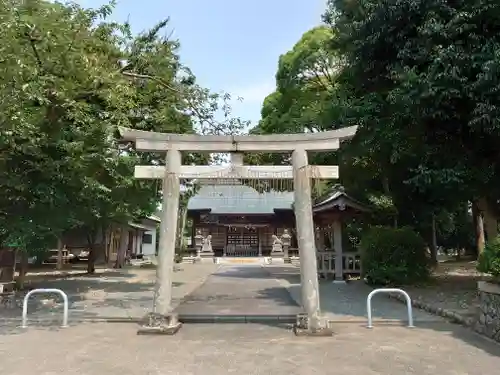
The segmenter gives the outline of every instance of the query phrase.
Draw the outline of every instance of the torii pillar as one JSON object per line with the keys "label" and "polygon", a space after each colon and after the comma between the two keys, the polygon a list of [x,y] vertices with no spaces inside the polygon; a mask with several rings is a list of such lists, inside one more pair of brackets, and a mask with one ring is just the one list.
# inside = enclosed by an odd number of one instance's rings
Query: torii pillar
{"label": "torii pillar", "polygon": [[157,259],[157,267],[155,287],[153,307],[153,311],[147,315],[147,322],[140,328],[138,333],[152,333],[175,334],[183,325],[179,322],[177,314],[172,313],[172,290],[176,240],[177,236],[177,228],[180,197],[180,171],[182,160],[180,151],[176,149],[172,149],[167,151],[164,170],[164,174],[162,192],[162,214],[160,226],[159,241],[159,249]]}
{"label": "torii pillar", "polygon": [[301,284],[301,292],[302,304],[307,316],[307,322],[303,322],[298,318],[295,330],[296,333],[302,333],[306,332],[312,334],[331,335],[327,321],[321,315],[316,252],[314,226],[312,211],[312,201],[310,177],[307,172],[308,164],[308,158],[307,151],[303,149],[297,149],[292,152],[292,160],[294,183],[294,206],[300,262]]}

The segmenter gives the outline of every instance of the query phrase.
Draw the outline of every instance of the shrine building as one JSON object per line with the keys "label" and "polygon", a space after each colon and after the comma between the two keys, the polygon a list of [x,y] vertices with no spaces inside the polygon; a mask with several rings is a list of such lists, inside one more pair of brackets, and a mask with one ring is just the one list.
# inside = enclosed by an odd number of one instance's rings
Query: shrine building
{"label": "shrine building", "polygon": [[[194,238],[198,234],[204,237],[211,236],[211,247],[214,257],[270,257],[273,249],[273,235],[281,238],[285,230],[291,236],[287,256],[298,257],[295,217],[293,206],[294,194],[288,191],[275,191],[259,192],[251,186],[244,185],[234,180],[206,180],[201,186],[197,194],[189,200],[187,214],[192,221],[192,243],[195,243]],[[319,271],[326,274],[335,272],[335,257],[342,259],[341,264],[337,264],[337,270],[341,267],[343,273],[360,274],[359,253],[349,242],[348,236],[342,236],[345,220],[366,212],[366,207],[349,196],[341,189],[331,191],[312,206],[315,226],[315,240]]]}
{"label": "shrine building", "polygon": [[187,210],[188,218],[192,220],[192,235],[194,244],[194,237],[198,232],[205,237],[211,234],[211,245],[215,256],[247,257],[270,256],[273,242],[273,235],[281,236],[286,228],[292,237],[290,246],[291,250],[297,248],[297,242],[295,232],[295,218],[293,208],[293,192],[282,192],[272,191],[259,193],[255,188],[232,181],[220,181],[216,183],[208,181],[202,184],[197,194],[189,200]]}

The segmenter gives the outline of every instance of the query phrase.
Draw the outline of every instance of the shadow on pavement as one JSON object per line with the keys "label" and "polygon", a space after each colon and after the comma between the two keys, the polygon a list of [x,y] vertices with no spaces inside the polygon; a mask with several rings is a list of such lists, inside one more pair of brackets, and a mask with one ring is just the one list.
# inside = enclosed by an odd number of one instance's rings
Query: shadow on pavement
{"label": "shadow on pavement", "polygon": [[[30,289],[45,288],[51,288],[60,289],[68,295],[69,315],[69,321],[70,325],[93,320],[99,321],[106,320],[126,321],[144,315],[152,306],[154,282],[150,276],[151,272],[130,272],[126,270],[119,270],[90,275],[74,275],[57,279],[39,280],[30,284]],[[63,301],[61,297],[55,294],[44,294],[31,295],[28,304],[28,324],[34,328],[55,329],[61,324],[63,315]],[[18,333],[22,314],[22,301],[28,291],[22,291],[16,297],[16,303],[13,307],[0,309],[0,318],[3,322],[0,328],[0,334]],[[175,288],[183,283],[173,283]]]}
{"label": "shadow on pavement", "polygon": [[[374,289],[360,281],[354,281],[341,285],[326,281],[320,281],[320,291],[322,311],[329,319],[333,327],[353,324],[365,328],[367,324],[367,310],[366,301],[368,294]],[[481,335],[466,327],[456,324],[417,308],[413,306],[413,313],[415,328],[407,328],[408,336],[412,335],[412,330],[432,330],[453,337],[479,349],[500,357],[500,344]],[[388,326],[406,326],[408,322],[406,305],[390,298],[386,295],[380,293],[372,298],[373,330],[382,330]],[[301,301],[300,271],[296,267],[284,267],[288,270],[275,266],[267,268],[270,276],[283,280],[287,290],[294,300]],[[403,341],[405,336],[400,336]]]}
{"label": "shadow on pavement", "polygon": [[[421,330],[430,330],[439,332],[444,335],[448,335],[454,338],[464,342],[478,349],[486,352],[493,356],[500,357],[500,344],[488,338],[477,333],[470,329],[463,326],[445,321],[440,322],[426,322],[418,323],[414,329]],[[435,341],[431,344],[437,344]]]}

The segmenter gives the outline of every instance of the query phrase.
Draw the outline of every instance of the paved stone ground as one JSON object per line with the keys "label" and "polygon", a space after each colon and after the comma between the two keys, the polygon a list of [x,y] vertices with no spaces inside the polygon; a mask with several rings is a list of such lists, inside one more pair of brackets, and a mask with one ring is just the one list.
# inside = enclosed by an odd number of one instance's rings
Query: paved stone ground
{"label": "paved stone ground", "polygon": [[336,336],[325,338],[295,337],[289,330],[278,327],[253,324],[185,325],[176,336],[136,336],[136,324],[88,323],[56,331],[30,329],[27,333],[2,336],[0,340],[1,373],[12,375],[57,375],[134,374],[220,375],[237,373],[248,375],[258,374],[289,375],[331,374],[398,375],[404,374],[435,375],[496,374],[500,365],[500,346],[472,333],[459,326],[443,323],[435,323],[413,329],[393,326],[380,327],[370,330],[354,324],[336,324]]}
{"label": "paved stone ground", "polygon": [[[395,325],[377,325],[371,330],[365,328],[365,298],[371,289],[361,283],[338,286],[325,281],[321,285],[321,303],[333,323],[335,335],[331,337],[295,337],[288,327],[269,324],[186,324],[176,336],[137,336],[137,324],[77,322],[64,330],[48,323],[23,330],[10,325],[0,328],[0,366],[3,373],[11,375],[48,374],[109,374],[166,374],[193,375],[242,373],[247,374],[300,375],[338,373],[382,374],[387,375],[415,374],[422,375],[494,374],[500,364],[500,346],[464,328],[424,313],[416,313],[416,328],[411,329]],[[184,271],[176,272],[175,300],[179,303],[184,295],[191,294],[179,308],[200,308],[211,314],[230,313],[267,313],[271,310],[279,314],[297,311],[297,305],[291,302],[284,291],[288,290],[294,299],[300,299],[297,268],[282,266],[234,266],[217,268],[211,265],[186,265]],[[151,292],[154,270],[139,270],[100,277],[102,285],[79,279],[71,285],[88,285],[70,298],[87,293],[98,296],[88,312],[104,311],[109,306],[123,312],[124,304],[137,313],[137,302],[144,298],[146,303],[151,303]],[[375,315],[384,319],[403,318],[405,310],[401,304],[382,297],[374,299]]]}
{"label": "paved stone ground", "polygon": [[[181,304],[176,310],[182,315],[235,316],[292,316],[299,312],[301,302],[299,269],[293,266],[273,266],[241,265],[219,266],[211,264],[186,264],[181,266],[181,271],[174,272],[174,286],[173,290],[174,306]],[[77,276],[56,280],[42,281],[32,286],[58,288],[67,292],[70,302],[70,324],[85,320],[107,320],[116,321],[139,320],[151,309],[155,269],[132,268],[124,271],[106,271],[94,276]],[[356,282],[345,285],[337,285],[330,282],[320,282],[321,307],[323,311],[330,321],[366,322],[366,297],[372,289],[360,282]],[[41,296],[32,300],[29,316],[33,323],[49,321],[54,323],[61,320],[62,304],[56,299]],[[378,295],[373,300],[373,315],[375,320],[406,320],[406,308],[398,302]],[[0,310],[1,325],[11,326],[20,320],[20,309],[8,310]],[[415,322],[432,321],[441,321],[439,317],[414,309]]]}
{"label": "paved stone ground", "polygon": [[[330,281],[322,280],[320,283],[320,302],[323,314],[332,322],[361,322],[366,323],[367,317],[366,299],[368,295],[373,289],[367,285],[362,281],[353,281],[346,284],[334,284]],[[407,322],[407,311],[405,306],[397,301],[388,298],[382,295],[373,296],[372,303],[372,312],[374,321],[383,321],[387,322],[400,321]],[[273,278],[279,281],[282,287],[287,289],[292,298],[299,304],[301,303],[300,270],[294,266],[263,266],[268,273],[268,277]],[[442,318],[438,317],[417,309],[413,309],[414,322],[443,322]]]}
{"label": "paved stone ground", "polygon": [[195,316],[207,315],[220,316],[281,316],[285,315],[294,316],[300,312],[299,306],[290,296],[286,289],[282,287],[278,280],[269,277],[269,273],[259,265],[229,266],[222,266],[213,274],[208,277],[203,285],[192,293],[180,304],[176,310],[181,317],[186,315]]}
{"label": "paved stone ground", "polygon": [[[31,287],[57,288],[67,292],[70,308],[70,322],[76,322],[84,320],[114,320],[118,321],[139,320],[152,309],[155,274],[155,269],[128,268],[124,270],[106,270],[93,275],[80,275],[58,279],[42,280],[32,284]],[[184,297],[200,286],[210,274],[217,269],[219,265],[209,264],[197,264],[195,265],[180,265],[178,271],[174,272],[173,291],[173,306],[178,305]],[[62,301],[52,296],[40,295],[31,297],[29,305],[29,319],[35,321],[59,321],[62,317]],[[10,309],[2,308],[0,312],[0,325],[11,325],[20,320],[21,315],[20,308]]]}

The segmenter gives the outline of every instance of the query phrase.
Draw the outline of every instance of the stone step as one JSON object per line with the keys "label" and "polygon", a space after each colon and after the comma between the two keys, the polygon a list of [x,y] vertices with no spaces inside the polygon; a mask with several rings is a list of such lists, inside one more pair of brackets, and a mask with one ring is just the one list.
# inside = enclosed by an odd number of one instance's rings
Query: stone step
{"label": "stone step", "polygon": [[213,323],[275,323],[292,324],[297,321],[297,314],[277,314],[273,315],[241,314],[179,314],[179,320],[183,323],[196,323],[200,324]]}
{"label": "stone step", "polygon": [[[280,264],[284,264],[285,262],[284,258],[280,257],[223,257],[205,258],[187,257],[183,257],[181,264],[193,264],[198,262],[207,263],[207,262],[212,263],[212,262],[223,265],[259,265]],[[294,263],[293,261],[290,263]]]}
{"label": "stone step", "polygon": [[231,265],[253,265],[268,264],[266,261],[266,257],[221,257],[217,258],[217,263],[222,265],[226,264]]}
{"label": "stone step", "polygon": [[194,257],[183,257],[182,262],[180,263],[187,264],[194,264],[196,260],[196,258]]}

